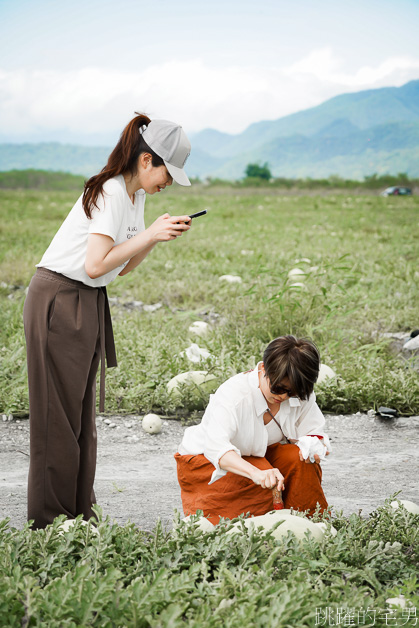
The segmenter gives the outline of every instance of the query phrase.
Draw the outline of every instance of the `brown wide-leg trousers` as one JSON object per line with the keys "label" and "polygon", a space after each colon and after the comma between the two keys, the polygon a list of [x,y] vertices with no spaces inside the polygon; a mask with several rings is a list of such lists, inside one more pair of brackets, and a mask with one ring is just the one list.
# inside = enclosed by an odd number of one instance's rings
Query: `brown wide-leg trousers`
{"label": "brown wide-leg trousers", "polygon": [[86,520],[93,515],[92,508],[95,498],[93,487],[96,465],[96,433],[95,416],[96,394],[96,375],[100,358],[104,356],[104,304],[106,297],[102,289],[90,287],[43,268],[38,269],[31,281],[24,307],[24,322],[27,351],[30,421],[30,463],[28,483],[28,519],[34,519],[34,528],[43,528],[61,513],[73,518],[81,513]]}
{"label": "brown wide-leg trousers", "polygon": [[[213,466],[204,455],[182,455],[175,453],[184,514],[189,515],[201,510],[211,523],[217,524],[222,516],[231,519],[240,515],[249,513],[254,516],[265,514],[273,509],[273,496],[271,490],[262,488],[246,478],[230,472],[210,485],[208,483],[214,470]],[[265,457],[243,456],[244,460],[261,469],[277,467],[284,477],[285,488],[282,494],[285,508],[292,508],[302,511],[309,510],[309,515],[313,515],[318,503],[321,511],[327,509],[328,505],[321,486],[322,471],[319,464],[301,462],[299,458],[299,448],[292,444],[275,444],[268,447]]]}

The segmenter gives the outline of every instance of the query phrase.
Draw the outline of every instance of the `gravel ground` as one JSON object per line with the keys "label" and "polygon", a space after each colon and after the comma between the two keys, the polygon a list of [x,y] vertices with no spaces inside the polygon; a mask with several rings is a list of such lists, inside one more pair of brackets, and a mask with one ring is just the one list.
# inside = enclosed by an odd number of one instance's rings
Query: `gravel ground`
{"label": "gravel ground", "polygon": [[[357,414],[353,415],[326,415],[326,427],[332,442],[333,452],[323,464],[323,484],[328,503],[347,515],[361,511],[365,515],[382,505],[385,499],[397,491],[401,491],[399,497],[419,503],[419,454],[418,449],[419,417],[387,419]],[[142,528],[152,530],[159,516],[165,525],[170,525],[176,510],[182,512],[179,487],[177,482],[174,456],[185,427],[178,420],[164,420],[161,434],[149,435],[141,428],[141,417],[128,416],[111,416],[106,418],[98,417],[98,461],[95,486],[98,503],[106,514],[120,524],[132,521]],[[0,420],[0,454],[1,458],[0,485],[0,519],[10,518],[10,526],[21,528],[26,520],[26,485],[29,460],[29,423],[27,419]]]}

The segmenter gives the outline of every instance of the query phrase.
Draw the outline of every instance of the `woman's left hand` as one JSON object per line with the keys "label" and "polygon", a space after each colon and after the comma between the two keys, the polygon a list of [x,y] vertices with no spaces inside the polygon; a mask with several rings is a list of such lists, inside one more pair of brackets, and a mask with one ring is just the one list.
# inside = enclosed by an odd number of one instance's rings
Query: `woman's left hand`
{"label": "woman's left hand", "polygon": [[[311,464],[311,462],[309,458],[305,459],[303,457],[301,450],[299,452],[300,461],[305,461],[303,462]],[[320,458],[318,454],[314,454],[315,463],[318,464],[320,464]],[[325,453],[326,456],[330,454],[329,453],[331,452],[327,451]]]}

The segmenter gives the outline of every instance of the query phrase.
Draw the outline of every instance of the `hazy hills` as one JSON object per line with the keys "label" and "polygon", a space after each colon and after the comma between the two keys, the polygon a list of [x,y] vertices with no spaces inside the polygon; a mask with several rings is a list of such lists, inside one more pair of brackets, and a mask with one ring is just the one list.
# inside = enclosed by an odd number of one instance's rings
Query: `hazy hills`
{"label": "hazy hills", "polygon": [[[276,120],[255,122],[240,134],[232,135],[207,128],[191,137],[192,152],[187,165],[188,175],[202,178],[208,176],[229,179],[241,178],[248,162],[268,162],[274,176],[316,178],[336,174],[346,178],[361,179],[366,175],[404,172],[413,177],[419,176],[419,79],[398,88],[384,88],[337,96],[318,106]],[[53,143],[37,144],[0,144],[0,170],[39,168],[72,172],[87,176],[102,169],[111,147],[91,147]]]}
{"label": "hazy hills", "polygon": [[0,144],[0,171],[17,169],[21,170],[29,168],[60,171],[89,176],[99,171],[105,164],[112,147],[89,147],[78,145],[62,144],[54,142],[49,143],[19,144]]}
{"label": "hazy hills", "polygon": [[[192,140],[193,148],[201,151],[199,158],[203,162],[203,154],[220,160],[218,168],[212,168],[209,174],[226,178],[242,176],[245,165],[251,161],[268,162],[274,175],[290,177],[304,176],[319,177],[336,174],[350,178],[360,178],[367,174],[404,171],[413,176],[419,175],[419,80],[410,82],[399,88],[384,88],[337,96],[318,106],[272,121],[255,122],[239,135],[230,135],[207,129],[195,135]],[[194,165],[192,152],[190,159],[193,171]]]}

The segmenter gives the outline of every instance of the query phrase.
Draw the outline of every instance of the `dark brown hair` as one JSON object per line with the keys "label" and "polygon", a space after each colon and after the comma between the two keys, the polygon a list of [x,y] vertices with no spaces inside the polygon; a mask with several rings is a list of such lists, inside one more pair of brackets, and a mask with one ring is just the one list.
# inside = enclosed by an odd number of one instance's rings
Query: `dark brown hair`
{"label": "dark brown hair", "polygon": [[163,159],[154,152],[145,142],[140,131],[141,127],[146,126],[150,123],[150,118],[144,114],[140,114],[136,112],[136,116],[129,122],[122,132],[119,140],[108,159],[107,165],[102,169],[100,173],[91,177],[85,184],[82,203],[86,215],[90,220],[93,207],[97,207],[97,201],[99,194],[103,194],[103,185],[109,179],[121,174],[129,173],[133,175],[136,173],[138,157],[143,153],[150,153],[152,160],[152,166],[157,167],[165,164]]}
{"label": "dark brown hair", "polygon": [[276,388],[281,386],[281,382],[286,376],[289,380],[291,389],[301,400],[306,400],[313,391],[314,385],[318,377],[320,365],[320,355],[318,349],[312,341],[304,338],[298,339],[292,335],[287,335],[275,339],[269,343],[264,352],[263,358],[265,373],[269,379],[271,388]]}

